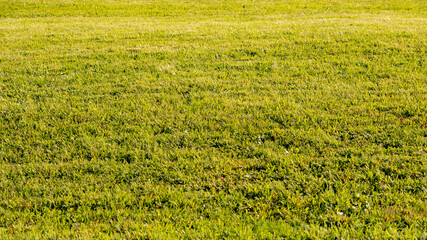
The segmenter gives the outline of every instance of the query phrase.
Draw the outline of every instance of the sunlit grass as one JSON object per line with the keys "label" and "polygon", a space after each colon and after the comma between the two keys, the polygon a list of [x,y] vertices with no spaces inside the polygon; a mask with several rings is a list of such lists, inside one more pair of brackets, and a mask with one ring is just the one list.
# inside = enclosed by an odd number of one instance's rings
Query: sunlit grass
{"label": "sunlit grass", "polygon": [[227,239],[336,238],[421,238],[426,235],[427,215],[427,77],[426,62],[427,32],[426,3],[422,1],[79,1],[0,1],[0,238],[154,238]]}

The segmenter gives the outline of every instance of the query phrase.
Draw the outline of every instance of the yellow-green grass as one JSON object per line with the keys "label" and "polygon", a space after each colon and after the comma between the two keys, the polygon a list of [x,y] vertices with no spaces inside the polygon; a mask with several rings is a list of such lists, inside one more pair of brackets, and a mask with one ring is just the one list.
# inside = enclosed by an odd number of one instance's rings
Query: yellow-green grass
{"label": "yellow-green grass", "polygon": [[234,239],[399,238],[418,239],[427,237],[427,33],[427,2],[422,0],[402,1],[284,1],[244,1],[142,1],[0,0],[0,239],[114,238],[137,239]]}

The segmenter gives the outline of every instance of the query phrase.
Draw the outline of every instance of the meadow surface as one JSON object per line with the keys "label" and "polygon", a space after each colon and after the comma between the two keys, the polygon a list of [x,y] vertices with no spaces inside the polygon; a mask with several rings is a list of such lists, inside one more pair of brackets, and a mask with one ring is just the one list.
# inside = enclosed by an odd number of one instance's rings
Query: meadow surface
{"label": "meadow surface", "polygon": [[0,0],[0,239],[251,239],[384,238],[427,239],[427,2],[423,0],[256,0],[202,0],[198,1],[146,0]]}

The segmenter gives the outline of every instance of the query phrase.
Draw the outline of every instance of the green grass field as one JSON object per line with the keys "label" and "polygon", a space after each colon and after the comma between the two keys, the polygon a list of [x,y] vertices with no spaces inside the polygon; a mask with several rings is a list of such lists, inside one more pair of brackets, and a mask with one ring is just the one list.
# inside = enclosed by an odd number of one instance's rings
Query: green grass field
{"label": "green grass field", "polygon": [[0,239],[326,239],[427,239],[427,2],[423,0],[319,0],[202,0],[198,1],[142,0],[0,0]]}

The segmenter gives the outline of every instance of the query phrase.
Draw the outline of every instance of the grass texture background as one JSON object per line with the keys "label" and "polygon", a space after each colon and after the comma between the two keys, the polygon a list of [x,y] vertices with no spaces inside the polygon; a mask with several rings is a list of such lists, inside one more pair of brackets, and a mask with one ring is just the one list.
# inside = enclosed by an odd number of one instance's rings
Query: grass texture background
{"label": "grass texture background", "polygon": [[290,0],[175,1],[57,0],[0,0],[0,239],[57,239],[119,238],[130,239],[237,239],[399,238],[414,239],[427,238],[427,2],[422,0],[397,1],[349,0],[332,1]]}

